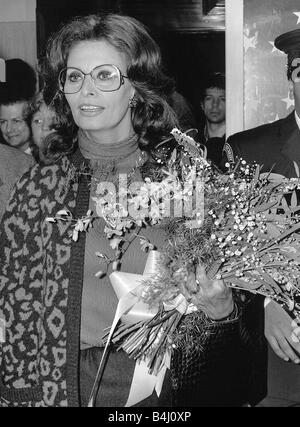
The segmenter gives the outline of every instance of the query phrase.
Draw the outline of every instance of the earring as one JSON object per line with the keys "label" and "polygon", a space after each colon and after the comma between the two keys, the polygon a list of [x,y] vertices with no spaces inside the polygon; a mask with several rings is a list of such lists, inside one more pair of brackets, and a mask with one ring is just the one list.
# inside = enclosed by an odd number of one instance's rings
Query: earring
{"label": "earring", "polygon": [[134,97],[130,99],[129,103],[129,107],[131,108],[135,108],[137,106],[137,102],[138,102],[136,97],[134,95]]}

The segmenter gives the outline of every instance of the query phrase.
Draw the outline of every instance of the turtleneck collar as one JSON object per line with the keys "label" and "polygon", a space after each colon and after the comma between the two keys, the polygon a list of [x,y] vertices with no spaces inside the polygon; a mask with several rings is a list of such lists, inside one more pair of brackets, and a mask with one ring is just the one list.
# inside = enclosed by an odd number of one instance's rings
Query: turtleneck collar
{"label": "turtleneck collar", "polygon": [[84,158],[94,161],[100,160],[109,161],[114,160],[123,159],[129,156],[134,153],[138,150],[138,137],[134,135],[124,140],[111,144],[104,144],[100,142],[96,142],[90,139],[81,129],[78,134],[78,142],[80,150]]}

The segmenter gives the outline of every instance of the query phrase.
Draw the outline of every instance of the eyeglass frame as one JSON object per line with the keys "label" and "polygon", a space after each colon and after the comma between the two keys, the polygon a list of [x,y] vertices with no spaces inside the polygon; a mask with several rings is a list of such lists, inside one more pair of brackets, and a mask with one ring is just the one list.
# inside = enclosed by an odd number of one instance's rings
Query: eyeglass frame
{"label": "eyeglass frame", "polygon": [[[124,78],[129,79],[129,77],[123,74],[122,73],[122,72],[116,65],[112,64],[102,64],[93,68],[89,73],[85,73],[80,69],[76,67],[66,67],[61,70],[58,77],[59,89],[63,94],[68,95],[74,94],[80,92],[83,86],[85,79],[86,76],[90,75],[93,82],[97,90],[99,90],[102,92],[114,92],[120,89],[121,87],[125,82]],[[95,79],[91,76],[94,71],[94,70],[103,66],[109,66],[113,67],[117,70],[119,77],[119,87],[116,89],[110,90],[106,90],[100,89],[96,86]],[[66,92],[61,88],[64,86],[62,86],[60,78],[61,78],[61,74],[68,69],[71,69],[76,70],[83,74],[84,78],[83,77],[82,83],[79,89],[75,92]]]}

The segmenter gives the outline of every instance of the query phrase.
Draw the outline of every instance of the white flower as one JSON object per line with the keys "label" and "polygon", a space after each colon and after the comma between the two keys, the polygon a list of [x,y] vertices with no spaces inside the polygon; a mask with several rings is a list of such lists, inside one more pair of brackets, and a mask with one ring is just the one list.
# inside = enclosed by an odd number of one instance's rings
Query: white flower
{"label": "white flower", "polygon": [[75,228],[73,231],[72,236],[72,240],[76,242],[77,242],[79,237],[79,233],[77,229]]}
{"label": "white flower", "polygon": [[56,219],[52,217],[47,217],[46,220],[46,222],[55,223],[56,223]]}
{"label": "white flower", "polygon": [[70,211],[66,210],[61,210],[57,212],[57,216],[68,216],[72,217],[72,215]]}
{"label": "white flower", "polygon": [[122,239],[118,238],[114,238],[110,241],[110,245],[113,250],[119,249],[118,248],[119,246],[122,241]]}

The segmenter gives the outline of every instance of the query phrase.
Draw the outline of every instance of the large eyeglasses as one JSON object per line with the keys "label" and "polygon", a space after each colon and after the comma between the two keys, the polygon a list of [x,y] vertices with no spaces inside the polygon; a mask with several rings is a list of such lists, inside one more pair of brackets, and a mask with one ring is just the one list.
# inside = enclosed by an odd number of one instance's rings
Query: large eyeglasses
{"label": "large eyeglasses", "polygon": [[89,73],[85,73],[78,68],[70,67],[64,69],[60,72],[59,77],[59,86],[61,91],[65,94],[73,94],[79,92],[81,89],[86,76],[90,75],[97,89],[104,92],[111,92],[119,90],[124,83],[124,78],[128,78],[127,76],[123,75],[117,66],[109,64],[105,64],[96,67]]}

